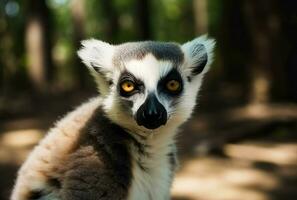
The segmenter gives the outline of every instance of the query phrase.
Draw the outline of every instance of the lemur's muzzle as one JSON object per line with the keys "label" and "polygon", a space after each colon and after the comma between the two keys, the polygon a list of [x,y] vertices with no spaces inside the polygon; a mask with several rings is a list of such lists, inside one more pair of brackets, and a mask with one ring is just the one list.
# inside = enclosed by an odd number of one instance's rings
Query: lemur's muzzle
{"label": "lemur's muzzle", "polygon": [[167,114],[166,110],[163,105],[159,102],[155,95],[156,94],[150,94],[147,98],[145,102],[141,105],[136,114],[136,121],[138,125],[143,126],[149,129],[155,129],[161,126],[161,125],[165,125],[167,121]]}

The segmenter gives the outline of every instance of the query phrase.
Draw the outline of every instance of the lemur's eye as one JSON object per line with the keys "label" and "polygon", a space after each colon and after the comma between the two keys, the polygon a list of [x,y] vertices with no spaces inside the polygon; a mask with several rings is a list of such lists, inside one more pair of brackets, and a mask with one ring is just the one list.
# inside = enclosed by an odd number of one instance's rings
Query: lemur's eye
{"label": "lemur's eye", "polygon": [[123,91],[128,93],[133,91],[135,88],[135,86],[133,82],[129,81],[124,81],[126,82],[121,83],[121,87]]}
{"label": "lemur's eye", "polygon": [[175,80],[171,80],[166,83],[166,87],[169,91],[174,92],[178,91],[179,90],[181,86],[179,82]]}

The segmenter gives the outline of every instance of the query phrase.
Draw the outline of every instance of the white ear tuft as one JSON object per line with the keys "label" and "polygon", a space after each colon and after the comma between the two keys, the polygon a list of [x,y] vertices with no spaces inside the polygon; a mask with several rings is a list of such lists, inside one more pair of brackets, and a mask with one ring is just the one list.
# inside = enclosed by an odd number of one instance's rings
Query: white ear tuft
{"label": "white ear tuft", "polygon": [[182,49],[185,55],[185,63],[186,71],[190,71],[192,77],[193,76],[194,76],[201,73],[203,74],[207,72],[211,63],[212,63],[213,59],[213,52],[215,45],[215,40],[209,38],[205,35],[202,36],[197,38],[182,45]]}
{"label": "white ear tuft", "polygon": [[83,63],[87,65],[89,68],[93,68],[96,72],[102,71],[100,72],[108,71],[112,70],[112,60],[113,50],[114,50],[113,46],[105,42],[99,40],[91,39],[89,40],[85,40],[81,42],[82,46],[82,47],[78,52],[78,56],[82,59]]}
{"label": "white ear tuft", "polygon": [[89,69],[91,73],[94,77],[97,83],[99,90],[99,92],[103,95],[107,94],[109,90],[109,82],[110,82],[112,78],[113,68],[112,59],[114,50],[114,46],[111,45],[105,42],[93,39],[89,39],[91,40],[85,40],[81,42],[82,46],[82,48],[77,52],[82,61]]}

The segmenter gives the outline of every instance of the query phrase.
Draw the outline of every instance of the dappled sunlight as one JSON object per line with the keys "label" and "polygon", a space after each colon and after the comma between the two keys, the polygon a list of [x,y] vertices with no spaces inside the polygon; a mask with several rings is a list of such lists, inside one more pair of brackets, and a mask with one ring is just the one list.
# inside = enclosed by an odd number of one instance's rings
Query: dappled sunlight
{"label": "dappled sunlight", "polygon": [[268,200],[267,196],[263,193],[258,191],[248,189],[239,187],[235,185],[231,185],[227,183],[226,184],[224,180],[220,180],[220,177],[206,177],[202,178],[196,177],[190,175],[188,176],[177,176],[173,186],[173,196],[186,196],[191,199],[214,200],[252,200],[250,199],[257,200]]}
{"label": "dappled sunlight", "polygon": [[238,145],[236,144],[232,144],[226,145],[224,149],[226,154],[227,155],[234,158],[243,159],[254,161],[258,161],[269,162],[274,164],[289,165],[297,165],[297,143],[295,144],[285,144],[272,146],[254,145],[246,145],[242,144]]}
{"label": "dappled sunlight", "polygon": [[261,170],[249,169],[231,169],[229,170],[225,170],[225,171],[222,175],[222,179],[227,183],[231,185],[241,186],[252,187],[258,187],[262,189],[272,189],[278,186],[278,182],[277,178],[266,172],[260,171]]}
{"label": "dappled sunlight", "polygon": [[297,108],[296,104],[286,104],[285,106],[282,104],[249,104],[249,105],[232,110],[228,115],[230,117],[234,120],[238,118],[242,120],[243,119],[249,119],[251,118],[260,120],[269,118],[272,119],[276,119],[280,118],[284,119],[291,118],[296,118],[297,114]]}
{"label": "dappled sunlight", "polygon": [[23,130],[9,131],[2,133],[1,132],[0,141],[0,164],[13,164],[20,165],[26,158],[34,145],[36,145],[43,136],[44,135],[44,131],[39,129],[25,129]]}
{"label": "dappled sunlight", "polygon": [[[280,188],[287,187],[282,185],[282,177],[280,177],[281,171],[290,171],[286,176],[289,176],[296,172],[297,160],[297,144],[293,143],[289,144],[283,144],[267,142],[265,143],[250,143],[239,144],[228,144],[224,147],[224,151],[228,158],[222,157],[197,157],[181,163],[182,167],[178,173],[173,184],[172,193],[174,197],[185,197],[185,199],[210,200],[268,200],[272,199],[270,191],[276,191]],[[259,163],[263,163],[269,166],[275,166],[271,169],[264,169],[256,165]]]}
{"label": "dappled sunlight", "polygon": [[18,148],[35,145],[43,136],[44,135],[43,131],[36,129],[26,129],[28,130],[9,131],[1,134],[0,140],[1,146],[13,147]]}
{"label": "dappled sunlight", "polygon": [[257,187],[263,189],[272,189],[278,186],[278,181],[276,177],[274,177],[267,173],[254,169],[250,169],[249,165],[240,162],[236,163],[231,161],[213,158],[204,158],[193,161],[187,162],[185,168],[179,172],[175,180],[173,188],[173,196],[188,196],[192,199],[215,200],[239,200],[237,199],[246,200],[267,200],[269,199],[266,194],[262,191],[251,189],[253,187]]}

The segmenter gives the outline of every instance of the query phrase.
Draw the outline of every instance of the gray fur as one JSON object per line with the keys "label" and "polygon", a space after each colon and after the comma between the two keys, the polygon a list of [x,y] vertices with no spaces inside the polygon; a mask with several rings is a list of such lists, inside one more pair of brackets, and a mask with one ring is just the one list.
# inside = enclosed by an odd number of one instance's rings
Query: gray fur
{"label": "gray fur", "polygon": [[[112,199],[117,200],[126,200],[132,180],[131,154],[130,150],[132,146],[137,149],[139,154],[148,157],[146,150],[151,147],[140,143],[122,128],[109,120],[102,109],[99,106],[94,112],[91,118],[86,122],[85,126],[81,129],[76,143],[66,159],[60,162],[52,175],[48,175],[48,184],[53,191],[31,191],[30,200],[79,200],[83,199],[92,200],[108,200]],[[176,166],[176,157],[175,146],[171,144],[172,151],[168,155],[168,162],[170,162],[172,174],[173,177]],[[139,161],[139,167],[144,171],[150,170]]]}
{"label": "gray fur", "polygon": [[[131,167],[131,158],[129,154],[128,146],[132,141],[132,137],[127,132],[117,125],[113,123],[106,117],[105,117],[102,109],[98,108],[81,132],[77,151],[72,155],[71,162],[68,166],[67,172],[65,175],[64,188],[69,188],[69,190],[64,190],[62,194],[64,200],[65,199],[74,196],[69,199],[107,199],[125,199],[128,194],[128,189],[131,183],[132,176]],[[76,195],[71,189],[77,187]],[[77,181],[80,185],[78,186]]]}
{"label": "gray fur", "polygon": [[114,55],[113,58],[113,63],[117,66],[119,66],[121,62],[126,61],[128,61],[132,59],[141,59],[149,53],[153,54],[158,60],[167,60],[173,63],[173,65],[177,66],[181,64],[182,63],[184,59],[184,55],[179,45],[175,43],[165,42],[160,42],[146,41],[144,42],[135,42],[125,43],[118,46],[116,46],[116,50]]}
{"label": "gray fur", "polygon": [[191,56],[194,57],[199,57],[199,59],[196,59],[194,63],[193,62],[193,67],[192,74],[195,75],[200,74],[203,70],[207,63],[208,58],[207,53],[205,46],[201,44],[197,44],[193,49],[191,53]]}
{"label": "gray fur", "polygon": [[53,193],[49,193],[46,191],[32,191],[31,199],[37,199],[41,200],[45,199],[49,196],[58,196],[58,199],[69,200],[79,200],[83,199],[94,200],[126,199],[132,179],[131,164],[131,157],[129,153],[128,146],[129,144],[133,144],[135,141],[127,132],[117,125],[111,122],[104,114],[103,110],[100,107],[95,110],[93,115],[82,129],[76,145],[74,146],[67,159],[58,166],[56,170],[59,172],[57,177],[54,175],[48,179],[48,184],[53,188],[55,188]]}
{"label": "gray fur", "polygon": [[37,193],[32,193],[32,197],[31,195],[30,200],[60,200],[58,196],[57,198],[57,195],[53,193],[45,194],[41,194],[43,193],[35,192]]}

